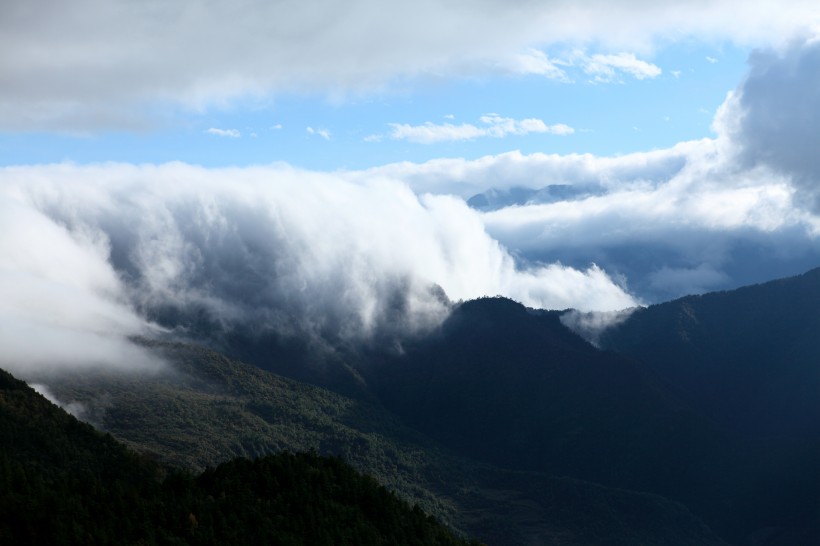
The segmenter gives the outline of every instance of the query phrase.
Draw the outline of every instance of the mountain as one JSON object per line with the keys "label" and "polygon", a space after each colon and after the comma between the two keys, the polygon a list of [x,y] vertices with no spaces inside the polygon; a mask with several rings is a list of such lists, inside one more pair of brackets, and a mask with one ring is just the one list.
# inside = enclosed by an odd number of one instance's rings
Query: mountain
{"label": "mountain", "polygon": [[600,347],[643,360],[688,399],[707,410],[711,416],[744,435],[807,434],[820,430],[820,406],[817,402],[820,383],[820,268],[803,275],[730,291],[691,296],[637,310],[626,320],[604,332],[599,339]]}
{"label": "mountain", "polygon": [[591,188],[582,188],[567,184],[552,184],[538,189],[522,187],[513,187],[505,189],[496,189],[492,188],[484,192],[474,195],[467,200],[467,204],[472,208],[485,212],[496,210],[511,206],[519,206],[533,204],[543,204],[580,198],[592,194]]}
{"label": "mountain", "polygon": [[741,525],[758,525],[775,531],[785,528],[807,528],[815,543],[820,543],[820,390],[820,268],[802,275],[730,291],[691,296],[637,310],[626,320],[603,332],[599,339],[600,346],[640,360],[648,364],[690,404],[695,406],[734,438],[740,452],[732,472],[723,478],[732,483],[731,489],[744,491],[744,498],[738,500],[734,516]]}
{"label": "mountain", "polygon": [[818,394],[820,269],[798,277],[733,291],[695,296],[634,311],[627,319],[603,332],[594,346],[564,326],[561,312],[533,310],[501,297],[458,303],[438,330],[413,336],[376,338],[369,344],[316,347],[315,340],[258,340],[243,348],[242,339],[254,337],[239,331],[228,349],[251,356],[255,367],[196,345],[143,340],[168,366],[158,375],[96,374],[66,376],[48,383],[58,398],[83,411],[84,418],[151,458],[197,471],[238,456],[261,457],[286,449],[338,456],[457,531],[494,545],[555,544],[729,544],[757,546],[820,544],[820,428]]}
{"label": "mountain", "polygon": [[505,298],[486,298],[460,304],[435,335],[404,344],[400,355],[387,356],[363,372],[384,404],[408,423],[455,450],[504,467],[572,476],[613,486],[664,493],[674,489],[674,483],[685,478],[690,458],[712,449],[716,441],[708,423],[689,410],[648,368],[635,360],[600,351],[563,326],[557,313],[537,312]]}
{"label": "mountain", "polygon": [[455,453],[409,427],[374,399],[354,398],[285,378],[229,359],[214,351],[190,345],[144,342],[167,360],[168,373],[151,376],[98,375],[85,377],[66,377],[50,386],[58,398],[83,405],[89,419],[129,445],[157,459],[197,470],[237,455],[260,456],[283,449],[316,451],[340,457],[455,529],[493,545],[555,544],[564,545],[611,544],[724,544],[706,525],[681,505],[657,495],[607,487],[587,481],[495,467]]}
{"label": "mountain", "polygon": [[[561,324],[560,313],[531,310],[504,298],[487,298],[460,304],[435,335],[404,344],[401,353],[384,357],[363,373],[385,405],[412,426],[459,452],[503,467],[562,475],[628,489],[653,492],[680,501],[726,538],[737,544],[815,544],[820,503],[818,428],[805,427],[811,415],[793,416],[794,422],[773,437],[766,404],[772,401],[817,409],[817,398],[788,397],[788,391],[777,392],[782,380],[771,384],[780,369],[791,380],[796,375],[812,387],[817,368],[812,337],[784,338],[787,325],[765,326],[778,332],[747,330],[748,339],[722,339],[718,321],[696,331],[703,344],[691,347],[692,354],[702,355],[707,340],[719,347],[709,368],[702,360],[696,364],[724,378],[746,383],[753,381],[761,400],[738,396],[748,407],[743,423],[749,431],[758,426],[761,434],[740,434],[731,412],[717,413],[712,403],[682,388],[666,370],[674,354],[685,364],[685,350],[662,337],[662,318],[650,316],[652,309],[632,315],[646,318],[646,323],[625,322],[623,339],[644,339],[648,347],[665,349],[657,360],[648,357],[654,353],[623,350],[624,345],[609,343],[603,351],[578,337]],[[717,294],[714,314],[723,313],[732,326],[727,330],[741,334],[744,325],[769,325],[752,316],[749,308],[770,309],[777,300],[783,312],[797,305],[770,294],[768,307],[758,300],[745,305]],[[813,333],[818,300],[811,295],[818,286],[814,273],[803,287],[787,283],[781,289],[803,303],[792,318]],[[748,371],[741,357],[756,351],[759,357],[770,344],[782,347],[786,354],[802,354],[798,364],[770,366],[768,374],[757,378],[755,370],[766,370],[765,358]],[[679,328],[667,333],[676,339],[686,339]],[[683,378],[689,370],[677,368]],[[692,318],[687,310],[680,316]]]}
{"label": "mountain", "polygon": [[421,510],[405,504],[371,478],[360,475],[342,461],[309,454],[282,453],[253,460],[237,459],[211,468],[196,477],[153,464],[54,406],[24,383],[0,369],[0,503],[0,544],[257,544],[419,544],[452,545],[465,544]]}

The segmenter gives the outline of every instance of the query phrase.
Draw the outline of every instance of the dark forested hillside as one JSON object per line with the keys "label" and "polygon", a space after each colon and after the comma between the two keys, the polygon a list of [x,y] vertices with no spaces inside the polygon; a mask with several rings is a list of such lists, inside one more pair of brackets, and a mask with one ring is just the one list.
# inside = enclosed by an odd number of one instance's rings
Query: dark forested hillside
{"label": "dark forested hillside", "polygon": [[111,438],[74,419],[4,371],[0,373],[0,544],[199,544],[206,545],[249,544],[361,545],[412,544],[452,545],[465,544],[418,508],[411,508],[373,480],[359,474],[343,462],[314,455],[281,453],[252,461],[239,459],[208,470],[199,476],[168,469],[141,459]]}
{"label": "dark forested hillside", "polygon": [[51,386],[58,398],[81,403],[96,423],[130,445],[157,458],[194,469],[217,463],[237,455],[258,456],[288,448],[339,456],[452,526],[491,545],[555,544],[565,546],[650,544],[655,545],[723,544],[706,525],[683,506],[659,496],[605,487],[584,481],[494,467],[451,452],[410,428],[376,402],[352,398],[291,380],[231,360],[216,352],[188,345],[148,343],[167,360],[171,373],[152,376],[94,375],[66,377]]}
{"label": "dark forested hillside", "polygon": [[820,544],[820,367],[820,268],[802,275],[731,291],[687,297],[635,311],[626,321],[604,332],[600,338],[601,346],[641,360],[650,366],[686,400],[695,406],[734,438],[739,450],[726,480],[734,491],[743,491],[744,497],[735,504],[735,517],[746,526],[757,525],[775,529],[795,527],[812,529],[803,532]]}

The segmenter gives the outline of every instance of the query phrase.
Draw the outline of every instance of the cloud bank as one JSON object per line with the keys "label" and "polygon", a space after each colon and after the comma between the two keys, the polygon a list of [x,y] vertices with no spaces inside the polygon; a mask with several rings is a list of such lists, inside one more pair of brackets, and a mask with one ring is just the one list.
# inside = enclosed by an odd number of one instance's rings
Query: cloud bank
{"label": "cloud bank", "polygon": [[485,230],[480,217],[455,196],[418,195],[399,182],[379,177],[358,184],[334,175],[299,171],[286,166],[209,170],[183,164],[148,166],[114,164],[82,167],[67,165],[6,168],[0,171],[2,306],[0,310],[4,351],[0,365],[16,371],[75,365],[82,362],[143,366],[127,337],[144,332],[154,323],[190,331],[266,333],[317,336],[326,340],[363,339],[375,333],[400,334],[434,326],[449,313],[449,305],[434,286],[439,285],[453,300],[503,294],[533,306],[550,308],[619,309],[637,302],[599,267],[569,268],[556,263],[523,267]]}
{"label": "cloud bank", "polygon": [[[0,130],[58,130],[88,132],[111,128],[142,129],[162,118],[169,104],[195,109],[226,104],[232,100],[292,92],[320,92],[333,96],[382,90],[396,80],[424,75],[451,77],[499,72],[540,74],[560,78],[560,73],[548,57],[532,53],[556,44],[597,45],[606,54],[651,52],[655,43],[693,36],[719,41],[728,39],[749,44],[774,43],[820,21],[816,1],[792,0],[787,4],[767,0],[747,4],[740,10],[732,0],[658,2],[648,0],[571,2],[564,0],[509,2],[494,0],[442,2],[431,0],[413,2],[354,0],[342,4],[329,0],[317,0],[307,3],[259,0],[201,2],[194,0],[132,2],[128,0],[76,0],[69,3],[46,0],[6,0],[0,6],[0,88]],[[642,75],[651,75],[651,66],[629,58],[599,57],[597,67],[616,67]]]}
{"label": "cloud bank", "polygon": [[549,200],[502,207],[480,213],[486,231],[524,262],[555,261],[578,268],[593,261],[612,275],[626,279],[630,291],[645,302],[657,302],[688,294],[729,288],[795,274],[820,265],[820,220],[810,201],[800,197],[808,186],[798,178],[766,166],[745,167],[738,159],[738,147],[719,138],[681,144],[671,149],[607,158],[584,155],[558,155],[508,153],[472,161],[456,159],[436,160],[421,164],[395,164],[368,171],[368,176],[380,172],[402,179],[420,192],[438,186],[466,199],[490,188],[513,190],[520,188],[542,189],[554,185],[571,187],[562,200],[553,195]]}

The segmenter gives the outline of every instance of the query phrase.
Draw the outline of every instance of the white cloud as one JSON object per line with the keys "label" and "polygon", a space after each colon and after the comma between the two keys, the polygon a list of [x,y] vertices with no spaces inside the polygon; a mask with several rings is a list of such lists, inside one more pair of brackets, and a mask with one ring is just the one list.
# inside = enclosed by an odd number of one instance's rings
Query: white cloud
{"label": "white cloud", "polygon": [[450,123],[436,124],[430,122],[420,125],[414,125],[394,123],[389,125],[393,128],[389,138],[425,144],[450,141],[460,141],[486,137],[502,138],[511,135],[526,135],[532,133],[547,133],[564,136],[574,133],[574,129],[564,124],[548,125],[540,119],[532,118],[517,120],[500,116],[496,114],[487,114],[480,117],[481,126],[466,124],[455,125]]}
{"label": "white cloud", "polygon": [[487,130],[471,124],[466,124],[456,125],[448,123],[440,124],[435,124],[431,122],[427,122],[422,125],[415,125],[395,123],[390,124],[392,130],[389,137],[398,140],[406,140],[417,143],[428,144],[446,141],[454,141],[471,140],[480,137],[487,136]]}
{"label": "white cloud", "polygon": [[692,292],[731,287],[797,273],[820,264],[820,217],[817,213],[816,197],[820,192],[820,164],[809,149],[820,137],[812,116],[819,108],[803,108],[812,101],[799,96],[815,88],[812,75],[796,76],[804,85],[780,89],[787,75],[771,76],[791,65],[814,66],[814,44],[770,62],[752,63],[752,74],[726,102],[715,120],[719,138],[683,143],[669,149],[611,157],[509,153],[472,160],[440,159],[420,164],[398,163],[347,176],[389,176],[406,182],[418,192],[439,191],[460,195],[465,199],[494,187],[499,190],[521,188],[536,190],[556,183],[579,188],[564,198],[507,207],[481,214],[488,233],[523,260],[555,260],[574,266],[595,262],[612,275],[624,275],[632,292],[652,302]]}
{"label": "white cloud", "polygon": [[545,52],[532,48],[528,48],[525,52],[511,56],[508,62],[504,65],[506,70],[514,74],[527,75],[539,75],[551,79],[567,82],[572,81],[564,70],[559,66],[566,62],[551,60]]}
{"label": "white cloud", "polygon": [[205,132],[208,134],[223,137],[233,138],[237,138],[241,137],[241,133],[235,129],[228,129],[210,128]]}
{"label": "white cloud", "polygon": [[622,74],[627,74],[639,80],[655,78],[663,72],[658,66],[639,59],[632,53],[620,53],[611,55],[596,54],[582,59],[583,69],[586,74],[593,76],[596,81],[603,82],[619,81]]}
{"label": "white cloud", "polygon": [[776,43],[819,21],[816,1],[792,0],[786,5],[770,0],[749,3],[738,10],[735,0],[664,2],[645,0],[568,2],[561,0],[517,3],[514,9],[501,0],[439,2],[432,0],[414,2],[353,0],[341,6],[333,0],[318,0],[303,4],[248,0],[240,6],[229,0],[157,2],[83,0],[56,2],[49,0],[5,0],[0,8],[0,67],[0,125],[1,129],[90,131],[113,127],[139,128],[156,121],[156,104],[174,104],[199,109],[246,97],[266,96],[272,93],[311,91],[335,95],[383,89],[397,78],[431,75],[450,77],[497,72],[498,66],[516,62],[520,71],[561,76],[549,59],[532,50],[551,46],[588,47],[594,44],[600,53],[630,51],[643,55],[651,52],[655,42],[695,37],[711,40],[731,40],[753,45]]}
{"label": "white cloud", "polygon": [[698,143],[683,143],[673,148],[614,157],[603,157],[590,154],[576,154],[564,155],[537,153],[525,155],[516,151],[470,160],[455,158],[436,159],[421,163],[405,162],[385,165],[360,172],[353,172],[346,175],[356,180],[385,176],[405,182],[418,193],[446,193],[468,198],[491,187],[500,189],[518,186],[537,189],[554,183],[568,183],[586,187],[643,186],[667,181],[684,167],[688,157],[704,144]]}
{"label": "white cloud", "polygon": [[86,412],[86,408],[84,404],[75,401],[67,403],[64,403],[57,399],[47,386],[43,384],[31,383],[29,386],[39,394],[45,398],[50,402],[58,406],[76,418],[82,420],[85,416]]}
{"label": "white cloud", "polygon": [[705,58],[710,64],[714,64],[718,63],[718,59],[710,56],[708,56]]}
{"label": "white cloud", "polygon": [[62,370],[103,366],[119,369],[157,369],[157,361],[128,341],[128,337],[147,333],[151,328],[127,302],[125,288],[109,262],[108,240],[101,234],[80,225],[72,231],[32,205],[28,189],[41,185],[44,180],[12,169],[3,173],[4,178],[14,177],[26,190],[5,184],[0,184],[0,348],[0,366],[29,379],[33,372],[58,372]]}
{"label": "white cloud", "polygon": [[256,332],[272,329],[283,332],[359,338],[379,329],[411,330],[438,323],[449,309],[430,288],[436,282],[454,300],[502,293],[532,306],[552,308],[613,309],[635,305],[635,300],[599,267],[570,268],[559,264],[522,265],[485,231],[481,216],[456,197],[414,194],[406,185],[377,176],[355,183],[337,176],[279,167],[232,169],[205,169],[177,163],[159,166],[107,165],[81,167],[62,165],[0,169],[0,344],[0,366],[20,373],[24,377],[82,365],[146,368],[148,358],[127,339],[149,328],[145,317],[161,317],[172,309],[182,322],[212,324],[216,331],[237,327]]}
{"label": "white cloud", "polygon": [[306,132],[310,135],[317,135],[326,140],[330,140],[331,134],[327,129],[319,128],[315,129],[309,125],[306,129]]}

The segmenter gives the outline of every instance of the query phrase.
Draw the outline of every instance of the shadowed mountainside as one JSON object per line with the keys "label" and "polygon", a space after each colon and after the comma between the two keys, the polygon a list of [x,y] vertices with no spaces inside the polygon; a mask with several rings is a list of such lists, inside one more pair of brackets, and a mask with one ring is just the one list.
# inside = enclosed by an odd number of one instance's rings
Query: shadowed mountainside
{"label": "shadowed mountainside", "polygon": [[195,468],[214,464],[236,455],[257,456],[283,449],[308,450],[339,456],[453,527],[492,545],[545,544],[570,545],[601,544],[723,544],[719,539],[683,506],[656,495],[609,488],[576,479],[552,477],[548,474],[507,470],[460,457],[413,430],[372,400],[353,399],[324,389],[290,380],[228,359],[212,351],[188,345],[153,344],[165,356],[175,373],[150,377],[102,376],[64,379],[51,387],[60,399],[81,402],[98,425],[133,447],[160,459]]}
{"label": "shadowed mountainside", "polygon": [[734,436],[744,455],[725,478],[746,494],[737,504],[735,516],[741,525],[761,525],[776,530],[785,526],[808,527],[811,540],[820,543],[820,351],[820,268],[798,276],[734,290],[687,297],[637,310],[625,321],[605,331],[600,337],[601,346],[641,360],[649,365],[685,399]]}
{"label": "shadowed mountainside", "polygon": [[[385,405],[410,424],[454,450],[504,467],[570,476],[613,486],[657,493],[681,501],[731,542],[762,544],[813,544],[817,536],[820,459],[817,429],[791,427],[793,435],[767,433],[767,396],[776,396],[777,383],[756,382],[760,401],[748,398],[747,429],[759,426],[760,434],[744,434],[708,404],[679,387],[658,361],[646,359],[644,354],[602,351],[579,338],[560,323],[559,313],[534,311],[502,298],[487,298],[460,304],[435,335],[404,344],[402,354],[386,356],[363,372]],[[790,341],[775,334],[746,330],[750,340],[719,341],[721,331],[716,328],[714,342],[735,346],[736,353],[725,352],[712,363],[727,379],[734,376],[738,382],[749,381],[755,374],[745,369],[742,357],[747,352],[760,354],[766,346]],[[818,367],[806,358],[807,382],[812,381]],[[765,321],[754,322],[742,306],[737,311],[753,324],[766,325]],[[804,398],[800,403],[817,408],[817,399]],[[710,340],[710,328],[703,328],[698,335]],[[811,299],[808,291],[791,297]],[[798,348],[812,342],[801,337]],[[642,339],[657,341],[652,332]],[[648,323],[656,327],[659,321],[649,318]],[[812,305],[802,302],[808,315]],[[788,391],[783,391],[783,402],[789,400]],[[732,307],[731,298],[721,305]],[[640,325],[632,333],[641,334]]]}

